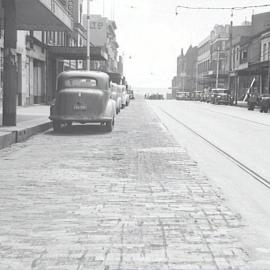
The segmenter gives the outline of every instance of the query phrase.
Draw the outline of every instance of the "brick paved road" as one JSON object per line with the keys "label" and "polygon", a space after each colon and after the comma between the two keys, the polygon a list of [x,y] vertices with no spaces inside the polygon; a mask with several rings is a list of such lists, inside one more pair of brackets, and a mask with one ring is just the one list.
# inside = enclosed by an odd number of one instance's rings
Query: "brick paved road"
{"label": "brick paved road", "polygon": [[114,270],[118,269],[127,270],[150,270],[245,269],[249,257],[235,236],[243,225],[240,217],[227,207],[220,191],[211,185],[208,179],[200,173],[196,163],[191,160],[183,148],[177,144],[142,100],[136,100],[118,116],[116,123],[116,127],[111,134],[103,133],[96,129],[90,129],[84,126],[73,128],[60,134],[49,132],[35,137],[24,143],[13,146],[0,152],[0,270],[28,269],[73,270],[91,269]]}

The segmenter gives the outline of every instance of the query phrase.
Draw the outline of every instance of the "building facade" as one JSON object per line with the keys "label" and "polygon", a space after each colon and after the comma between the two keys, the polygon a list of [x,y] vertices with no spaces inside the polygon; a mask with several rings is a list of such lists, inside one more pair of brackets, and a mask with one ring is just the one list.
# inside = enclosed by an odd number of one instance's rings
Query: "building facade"
{"label": "building facade", "polygon": [[[230,25],[215,25],[209,35],[199,43],[197,50],[196,70],[193,68],[189,73],[194,73],[190,76],[196,79],[196,90],[202,90],[206,88],[229,88],[232,92],[235,100],[243,100],[243,99],[251,85],[255,89],[262,94],[269,93],[270,75],[270,12],[257,14],[252,16],[251,22],[245,22],[241,25],[230,27]],[[186,64],[186,56],[182,53],[177,59],[177,65],[178,69],[177,74],[172,81],[172,89],[185,90],[183,89],[191,88],[183,78],[188,78]]]}
{"label": "building facade", "polygon": [[[74,69],[82,69],[86,68],[87,49],[87,31],[84,23],[83,8],[83,0],[26,0],[24,1],[16,0],[17,20],[17,79],[17,105],[27,106],[27,105],[47,103],[51,101],[55,95],[56,78],[59,73],[65,70]],[[116,41],[116,23],[104,17],[102,20],[106,29],[104,37],[100,43],[100,31],[95,36],[92,31],[95,26],[98,30],[102,26],[94,20],[94,16],[91,16],[92,21],[91,26],[91,69],[117,72],[120,64],[123,73],[123,63],[118,64],[117,53],[118,45]],[[3,69],[4,35],[2,28],[0,34],[0,102],[2,105],[3,87]],[[4,9],[0,7],[0,25],[3,25]]]}
{"label": "building facade", "polygon": [[[91,61],[91,69],[94,70],[107,72],[114,73],[118,72],[118,62],[122,60],[118,60],[118,50],[119,46],[116,39],[116,31],[117,27],[114,21],[100,15],[90,15],[90,39],[92,46],[97,46],[103,48],[107,55],[107,60],[97,60]],[[85,15],[83,18],[83,24],[86,29],[87,26],[87,18]]]}
{"label": "building facade", "polygon": [[185,54],[184,55],[183,49],[181,49],[181,53],[177,58],[177,75],[173,78],[172,83],[172,97],[175,98],[176,96],[176,92],[179,91],[186,92],[184,91],[191,92],[196,90],[197,63],[197,57],[198,51],[197,47],[192,47],[191,45]]}

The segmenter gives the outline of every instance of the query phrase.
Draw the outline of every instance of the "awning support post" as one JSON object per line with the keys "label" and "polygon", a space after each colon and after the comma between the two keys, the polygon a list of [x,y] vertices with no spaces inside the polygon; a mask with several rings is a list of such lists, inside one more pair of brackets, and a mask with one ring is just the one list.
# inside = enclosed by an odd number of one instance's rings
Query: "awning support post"
{"label": "awning support post", "polygon": [[4,14],[4,59],[3,82],[3,126],[16,126],[16,105],[17,83],[17,73],[16,69],[17,63],[17,56],[16,52],[17,40],[16,14],[15,0],[3,0]]}

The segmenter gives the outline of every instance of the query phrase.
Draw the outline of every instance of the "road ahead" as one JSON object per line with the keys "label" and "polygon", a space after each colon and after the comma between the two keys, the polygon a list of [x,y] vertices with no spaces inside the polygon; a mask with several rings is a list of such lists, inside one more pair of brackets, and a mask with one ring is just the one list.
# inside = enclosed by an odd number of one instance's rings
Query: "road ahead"
{"label": "road ahead", "polygon": [[221,106],[198,102],[169,100],[167,101],[156,101],[148,102],[157,114],[164,125],[179,143],[187,148],[188,152],[194,160],[198,161],[199,166],[204,173],[222,189],[234,209],[241,214],[247,225],[243,233],[243,239],[249,246],[253,248],[253,252],[256,256],[270,258],[270,189],[259,181],[270,181],[270,114],[262,114],[257,111],[252,112],[243,108],[228,106]]}
{"label": "road ahead", "polygon": [[[215,109],[232,113],[229,107],[213,107],[198,103],[180,103],[175,101],[149,102],[137,99],[117,117],[115,128],[112,133],[104,133],[102,129],[84,126],[75,126],[57,134],[51,131],[34,137],[28,141],[0,150],[0,269],[7,270],[27,269],[38,270],[80,270],[84,269],[99,270],[238,270],[268,270],[270,263],[268,204],[265,204],[269,191],[266,187],[247,176],[237,167],[218,153],[199,138],[193,138],[189,131],[179,125],[164,112],[173,113],[176,118],[200,128],[200,132],[205,131],[204,123],[211,127],[210,135],[217,134],[213,139],[218,140],[220,132],[216,123],[223,127],[232,121],[241,121],[255,124],[216,112],[208,112]],[[239,109],[239,115],[247,113]],[[267,116],[257,116],[263,118],[268,121]],[[259,124],[262,129],[269,127]],[[199,165],[192,158],[199,161]]]}

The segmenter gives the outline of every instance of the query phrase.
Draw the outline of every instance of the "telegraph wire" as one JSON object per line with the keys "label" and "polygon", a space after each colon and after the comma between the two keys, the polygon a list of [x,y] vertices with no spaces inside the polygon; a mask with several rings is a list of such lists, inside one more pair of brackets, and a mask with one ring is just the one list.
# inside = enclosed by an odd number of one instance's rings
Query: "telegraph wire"
{"label": "telegraph wire", "polygon": [[246,6],[224,7],[205,7],[199,6],[195,7],[182,5],[177,5],[175,9],[175,12],[176,16],[179,14],[177,10],[179,8],[193,10],[231,10],[233,12],[235,10],[242,10],[254,8],[270,7],[270,4],[264,4],[262,5],[252,5]]}

